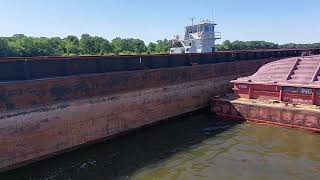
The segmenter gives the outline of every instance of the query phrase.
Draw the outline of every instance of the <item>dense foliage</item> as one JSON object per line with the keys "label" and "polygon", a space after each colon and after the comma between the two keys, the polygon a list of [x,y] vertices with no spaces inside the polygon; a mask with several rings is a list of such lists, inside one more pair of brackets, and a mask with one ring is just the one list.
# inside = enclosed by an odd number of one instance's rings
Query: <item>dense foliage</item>
{"label": "dense foliage", "polygon": [[139,39],[127,38],[129,39],[123,39],[118,37],[112,40],[111,42],[104,38],[95,36],[91,36],[88,34],[83,34],[80,39],[76,36],[68,36],[62,39],[58,37],[50,38],[41,37],[39,38],[33,37],[29,37],[22,34],[18,34],[11,37],[0,37],[0,57],[3,56],[65,56],[88,55],[119,55],[142,54],[146,54],[167,53],[171,45],[170,41],[166,39],[157,41],[156,43],[150,43],[146,46],[145,42]]}
{"label": "dense foliage", "polygon": [[245,50],[264,49],[269,49],[288,48],[320,48],[320,43],[310,44],[296,44],[292,43],[288,44],[280,45],[270,42],[262,41],[234,41],[232,42],[228,40],[226,40],[221,44],[217,46],[218,50],[222,51],[235,50]]}
{"label": "dense foliage", "polygon": [[[65,56],[88,55],[122,55],[145,54],[151,54],[168,53],[171,46],[171,41],[166,39],[157,41],[156,43],[151,42],[147,46],[143,40],[133,38],[123,39],[118,37],[112,40],[111,42],[104,38],[95,36],[91,36],[88,34],[83,34],[80,38],[71,35],[64,38],[55,37],[51,38],[41,37],[40,38],[34,37],[29,37],[22,34],[18,34],[11,37],[0,37],[0,57],[7,56]],[[228,40],[217,46],[218,50],[222,51],[233,50],[265,49],[288,48],[320,48],[320,43],[312,44],[288,44],[280,45],[269,42],[261,41],[238,41],[230,42]]]}

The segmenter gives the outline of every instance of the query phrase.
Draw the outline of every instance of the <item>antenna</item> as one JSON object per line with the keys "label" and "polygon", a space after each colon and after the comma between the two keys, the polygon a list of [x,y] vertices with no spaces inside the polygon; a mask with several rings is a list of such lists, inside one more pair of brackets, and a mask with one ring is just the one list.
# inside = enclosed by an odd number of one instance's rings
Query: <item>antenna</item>
{"label": "antenna", "polygon": [[191,20],[192,25],[193,27],[195,18],[192,17],[188,19]]}
{"label": "antenna", "polygon": [[212,22],[214,22],[214,8],[212,8]]}

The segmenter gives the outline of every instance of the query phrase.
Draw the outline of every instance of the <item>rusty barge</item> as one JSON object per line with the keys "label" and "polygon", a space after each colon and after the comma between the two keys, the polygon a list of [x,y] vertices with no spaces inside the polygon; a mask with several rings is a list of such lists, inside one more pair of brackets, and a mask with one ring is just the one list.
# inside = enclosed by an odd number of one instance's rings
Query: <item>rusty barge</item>
{"label": "rusty barge", "polygon": [[[127,56],[87,57],[47,57],[25,58],[0,58],[0,171],[11,169],[86,145],[113,137],[119,134],[153,124],[165,119],[200,109],[209,105],[212,97],[226,92],[232,87],[230,81],[234,79],[252,74],[265,64],[283,58],[300,56],[304,50],[298,49],[277,49],[275,50],[267,50],[220,52],[203,54]],[[320,54],[320,49],[311,49],[313,54]]]}
{"label": "rusty barge", "polygon": [[227,98],[214,99],[212,102],[212,111],[219,116],[229,119],[247,120],[259,123],[277,125],[308,130],[315,132],[320,132],[320,55],[312,56],[288,58],[269,63],[263,66],[252,76],[240,78],[231,82],[234,84],[234,95]]}

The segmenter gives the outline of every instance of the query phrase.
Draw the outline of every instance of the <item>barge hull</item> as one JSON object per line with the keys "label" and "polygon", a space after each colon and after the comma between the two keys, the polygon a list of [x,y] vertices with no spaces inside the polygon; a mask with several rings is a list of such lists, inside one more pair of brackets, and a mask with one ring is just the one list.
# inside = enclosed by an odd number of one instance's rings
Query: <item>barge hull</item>
{"label": "barge hull", "polygon": [[211,111],[219,117],[226,119],[233,120],[248,121],[256,123],[263,124],[282,126],[290,128],[296,128],[310,131],[320,133],[320,111],[314,107],[306,108],[299,108],[292,106],[287,106],[280,104],[268,104],[243,100],[239,99],[235,100],[221,99],[214,99],[211,103]]}
{"label": "barge hull", "polygon": [[261,60],[234,62],[161,69],[109,73],[93,75],[73,76],[69,77],[37,80],[21,81],[0,84],[1,91],[0,96],[3,100],[0,104],[0,171],[8,170],[71,150],[101,140],[110,138],[123,133],[159,122],[163,120],[209,106],[211,97],[228,92],[232,87],[230,80],[252,73],[264,64],[275,59],[263,59]]}

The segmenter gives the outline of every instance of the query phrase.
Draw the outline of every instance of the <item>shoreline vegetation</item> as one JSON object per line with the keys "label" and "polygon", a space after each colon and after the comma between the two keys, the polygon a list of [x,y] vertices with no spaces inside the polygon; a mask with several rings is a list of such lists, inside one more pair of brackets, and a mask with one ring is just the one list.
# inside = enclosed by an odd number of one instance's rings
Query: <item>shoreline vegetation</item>
{"label": "shoreline vegetation", "polygon": [[[49,38],[45,37],[32,37],[21,34],[17,34],[10,37],[0,37],[0,57],[23,57],[46,56],[73,56],[96,55],[127,55],[150,54],[161,54],[168,53],[171,46],[171,40],[166,39],[160,40],[146,44],[143,40],[131,38],[123,39],[118,37],[110,41],[102,37],[92,36],[88,34],[84,34],[79,38],[76,36],[70,35],[64,38],[56,37]],[[227,40],[217,46],[218,51],[237,50],[271,49],[286,48],[320,48],[320,43],[308,44],[296,44],[292,43],[280,45],[271,42],[261,41],[232,41]]]}

